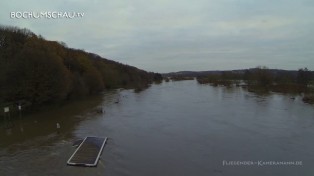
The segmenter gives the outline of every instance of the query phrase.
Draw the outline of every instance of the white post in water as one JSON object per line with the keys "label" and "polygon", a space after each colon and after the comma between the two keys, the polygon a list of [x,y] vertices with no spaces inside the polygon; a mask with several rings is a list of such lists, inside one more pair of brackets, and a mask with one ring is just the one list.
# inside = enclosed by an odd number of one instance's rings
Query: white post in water
{"label": "white post in water", "polygon": [[22,109],[22,108],[21,104],[18,105],[19,114],[20,120],[22,115],[21,113]]}
{"label": "white post in water", "polygon": [[5,118],[11,119],[10,118],[10,116],[9,111],[10,111],[9,107],[4,107]]}
{"label": "white post in water", "polygon": [[7,113],[9,112],[9,107],[4,107],[4,112]]}
{"label": "white post in water", "polygon": [[56,123],[57,130],[58,134],[61,127],[59,123]]}
{"label": "white post in water", "polygon": [[11,121],[10,116],[10,110],[9,105],[8,107],[4,107],[4,123],[6,130],[7,128],[7,133],[9,136],[12,132],[10,128],[12,127],[10,121]]}

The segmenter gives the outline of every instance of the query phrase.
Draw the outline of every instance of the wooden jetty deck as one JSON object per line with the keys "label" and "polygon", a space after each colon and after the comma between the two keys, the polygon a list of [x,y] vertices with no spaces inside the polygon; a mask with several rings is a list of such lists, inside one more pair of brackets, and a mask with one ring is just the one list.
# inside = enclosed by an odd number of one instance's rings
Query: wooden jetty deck
{"label": "wooden jetty deck", "polygon": [[107,140],[107,138],[91,137],[86,137],[83,141],[75,151],[67,162],[68,165],[79,166],[88,166],[90,167],[97,166],[98,161],[104,147]]}

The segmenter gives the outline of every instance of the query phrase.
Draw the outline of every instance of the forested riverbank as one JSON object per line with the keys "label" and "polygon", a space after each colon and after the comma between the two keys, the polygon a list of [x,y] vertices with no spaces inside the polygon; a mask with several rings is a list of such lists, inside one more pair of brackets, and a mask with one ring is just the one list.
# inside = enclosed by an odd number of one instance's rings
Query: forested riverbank
{"label": "forested riverbank", "polygon": [[31,107],[58,103],[77,98],[99,93],[107,89],[120,88],[129,88],[142,89],[146,87],[154,81],[160,81],[162,78],[160,74],[148,72],[134,67],[103,58],[96,54],[87,52],[83,50],[70,48],[65,43],[57,41],[49,41],[27,29],[22,29],[15,27],[0,26],[0,103],[1,107],[8,106],[13,106],[20,104]]}

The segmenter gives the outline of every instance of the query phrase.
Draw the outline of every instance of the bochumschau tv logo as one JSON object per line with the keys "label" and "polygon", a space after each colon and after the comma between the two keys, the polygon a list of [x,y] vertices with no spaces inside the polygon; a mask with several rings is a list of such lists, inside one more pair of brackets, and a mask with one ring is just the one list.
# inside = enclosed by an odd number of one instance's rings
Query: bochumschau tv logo
{"label": "bochumschau tv logo", "polygon": [[70,12],[52,11],[33,12],[27,11],[16,11],[14,12],[10,12],[10,18],[13,19],[70,19],[79,18],[83,18],[85,14],[84,12]]}

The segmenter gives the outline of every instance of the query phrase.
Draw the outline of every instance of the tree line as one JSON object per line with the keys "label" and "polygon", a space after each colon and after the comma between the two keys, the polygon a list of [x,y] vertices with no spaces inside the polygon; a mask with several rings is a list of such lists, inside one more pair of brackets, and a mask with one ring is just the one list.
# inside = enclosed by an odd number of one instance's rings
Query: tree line
{"label": "tree line", "polygon": [[270,91],[288,93],[304,93],[304,100],[310,103],[314,103],[314,72],[309,70],[306,68],[301,68],[296,71],[277,70],[269,69],[266,67],[259,67],[252,69],[241,70],[235,71],[224,71],[213,74],[210,74],[206,76],[201,76],[197,77],[198,83],[202,84],[206,84],[208,83],[215,86],[220,85],[229,87],[234,85],[239,86],[246,87],[249,91],[258,92],[265,92]]}
{"label": "tree line", "polygon": [[311,90],[311,87],[314,83],[314,73],[306,68],[301,68],[297,71],[275,70],[269,69],[266,67],[256,67],[258,68],[235,71],[223,71],[215,74],[211,74],[204,76],[197,77],[198,82],[202,84],[209,83],[215,85],[223,85],[228,86],[240,84],[241,80],[247,87],[263,90],[277,90],[283,92],[293,92],[291,91],[300,92],[305,92]]}
{"label": "tree line", "polygon": [[163,77],[159,74],[145,71],[140,69],[103,58],[95,54],[67,47],[65,43],[61,42],[45,40],[42,36],[39,36],[27,29],[21,29],[16,27],[0,26],[0,104],[7,104],[21,102],[25,102],[32,105],[39,105],[55,103],[100,92],[106,89],[111,89],[120,87],[141,89],[154,81],[160,81]]}

